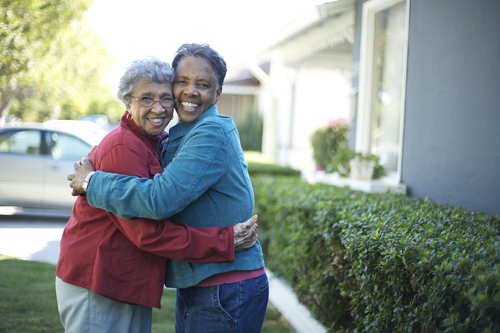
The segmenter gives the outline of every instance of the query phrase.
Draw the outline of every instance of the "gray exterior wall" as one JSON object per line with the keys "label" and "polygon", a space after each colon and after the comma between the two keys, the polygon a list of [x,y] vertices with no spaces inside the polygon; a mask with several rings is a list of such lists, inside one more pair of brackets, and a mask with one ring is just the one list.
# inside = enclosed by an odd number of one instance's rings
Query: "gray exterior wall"
{"label": "gray exterior wall", "polygon": [[[445,203],[491,214],[500,214],[500,0],[411,0],[410,7],[409,40],[402,170],[402,180],[407,186],[409,196],[427,197],[436,202]],[[359,0],[357,9],[356,38],[353,48],[354,68],[359,60],[359,33],[363,0]],[[357,74],[355,70],[353,84],[357,86]]]}
{"label": "gray exterior wall", "polygon": [[428,197],[435,201],[493,214],[500,214],[500,0],[481,0],[477,1],[463,0],[418,0],[411,1],[407,74],[405,124],[403,150],[402,181],[407,185],[409,196]]}

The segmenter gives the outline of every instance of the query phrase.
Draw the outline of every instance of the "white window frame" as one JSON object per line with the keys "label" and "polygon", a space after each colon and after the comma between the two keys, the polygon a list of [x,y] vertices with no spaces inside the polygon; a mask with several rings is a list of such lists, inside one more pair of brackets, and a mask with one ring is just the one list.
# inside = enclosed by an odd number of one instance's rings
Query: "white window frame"
{"label": "white window frame", "polygon": [[374,37],[373,32],[375,29],[375,15],[381,11],[401,2],[406,1],[406,15],[405,38],[404,61],[403,59],[404,70],[403,70],[400,126],[397,171],[385,178],[389,181],[397,183],[401,182],[401,170],[403,142],[405,103],[407,58],[408,42],[408,33],[410,0],[371,0],[363,3],[362,16],[360,56],[359,74],[358,107],[356,125],[356,136],[355,151],[366,153],[370,151],[371,125],[371,86],[373,78],[373,69]]}

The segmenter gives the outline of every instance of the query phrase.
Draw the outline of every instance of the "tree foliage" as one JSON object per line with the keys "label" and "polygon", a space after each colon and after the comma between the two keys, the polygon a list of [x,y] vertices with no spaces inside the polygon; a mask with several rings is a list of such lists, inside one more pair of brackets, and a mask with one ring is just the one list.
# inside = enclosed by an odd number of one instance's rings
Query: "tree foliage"
{"label": "tree foliage", "polygon": [[91,4],[92,0],[0,0],[2,4],[0,11],[0,37],[2,44],[0,55],[0,82],[1,88],[0,119],[5,119],[8,112],[26,121],[40,121],[61,118],[72,119],[83,113],[89,113],[89,108],[95,99],[102,100],[115,100],[109,88],[104,86],[103,79],[107,71],[113,63],[113,59],[108,55],[101,39],[89,26],[84,18],[84,14]]}

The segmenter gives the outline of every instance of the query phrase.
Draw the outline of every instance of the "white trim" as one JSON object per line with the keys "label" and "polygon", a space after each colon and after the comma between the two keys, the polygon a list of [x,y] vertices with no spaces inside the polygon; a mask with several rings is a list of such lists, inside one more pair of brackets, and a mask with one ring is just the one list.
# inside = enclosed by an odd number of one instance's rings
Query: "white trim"
{"label": "white trim", "polygon": [[398,182],[402,181],[401,180],[402,170],[403,145],[404,137],[404,126],[406,109],[405,105],[406,97],[406,90],[407,68],[408,51],[409,41],[409,29],[410,7],[410,0],[407,0],[406,6],[405,37],[405,43],[403,64],[403,68],[404,68],[402,81],[401,100],[401,113],[400,122],[399,145],[397,171]]}
{"label": "white trim", "polygon": [[357,111],[355,151],[367,153],[370,149],[371,123],[371,88],[373,76],[373,67],[374,39],[373,35],[375,20],[375,15],[379,12],[396,4],[406,1],[406,22],[404,59],[403,60],[404,68],[402,81],[401,111],[399,141],[399,152],[397,170],[397,178],[401,180],[401,168],[404,126],[405,102],[408,38],[409,14],[410,0],[371,0],[363,4],[362,15],[360,50],[359,79],[358,109]]}
{"label": "white trim", "polygon": [[379,179],[364,180],[340,177],[338,173],[333,173],[327,174],[322,171],[316,171],[313,182],[315,183],[319,182],[334,185],[338,187],[348,187],[354,190],[370,193],[384,193],[388,192],[400,194],[406,194],[407,189],[405,184],[396,179],[393,174],[387,175]]}

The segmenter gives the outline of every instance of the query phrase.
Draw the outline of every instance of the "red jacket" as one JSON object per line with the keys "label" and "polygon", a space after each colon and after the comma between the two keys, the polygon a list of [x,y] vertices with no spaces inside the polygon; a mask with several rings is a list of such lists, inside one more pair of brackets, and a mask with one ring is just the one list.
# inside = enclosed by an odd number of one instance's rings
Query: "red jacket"
{"label": "red jacket", "polygon": [[[221,228],[193,228],[181,223],[175,224],[168,220],[157,221],[146,219],[124,220],[115,215],[89,205],[85,196],[79,196],[73,208],[72,215],[64,230],[61,241],[60,255],[55,274],[67,283],[89,289],[104,296],[124,302],[160,308],[160,301],[163,290],[167,257],[172,259],[195,262],[211,262],[234,261],[234,232],[232,226]],[[110,172],[149,178],[163,171],[159,162],[158,149],[162,138],[158,137],[153,140],[141,133],[133,121],[126,118],[127,112],[122,118],[119,127],[108,134],[99,145],[90,158],[95,169]]]}

